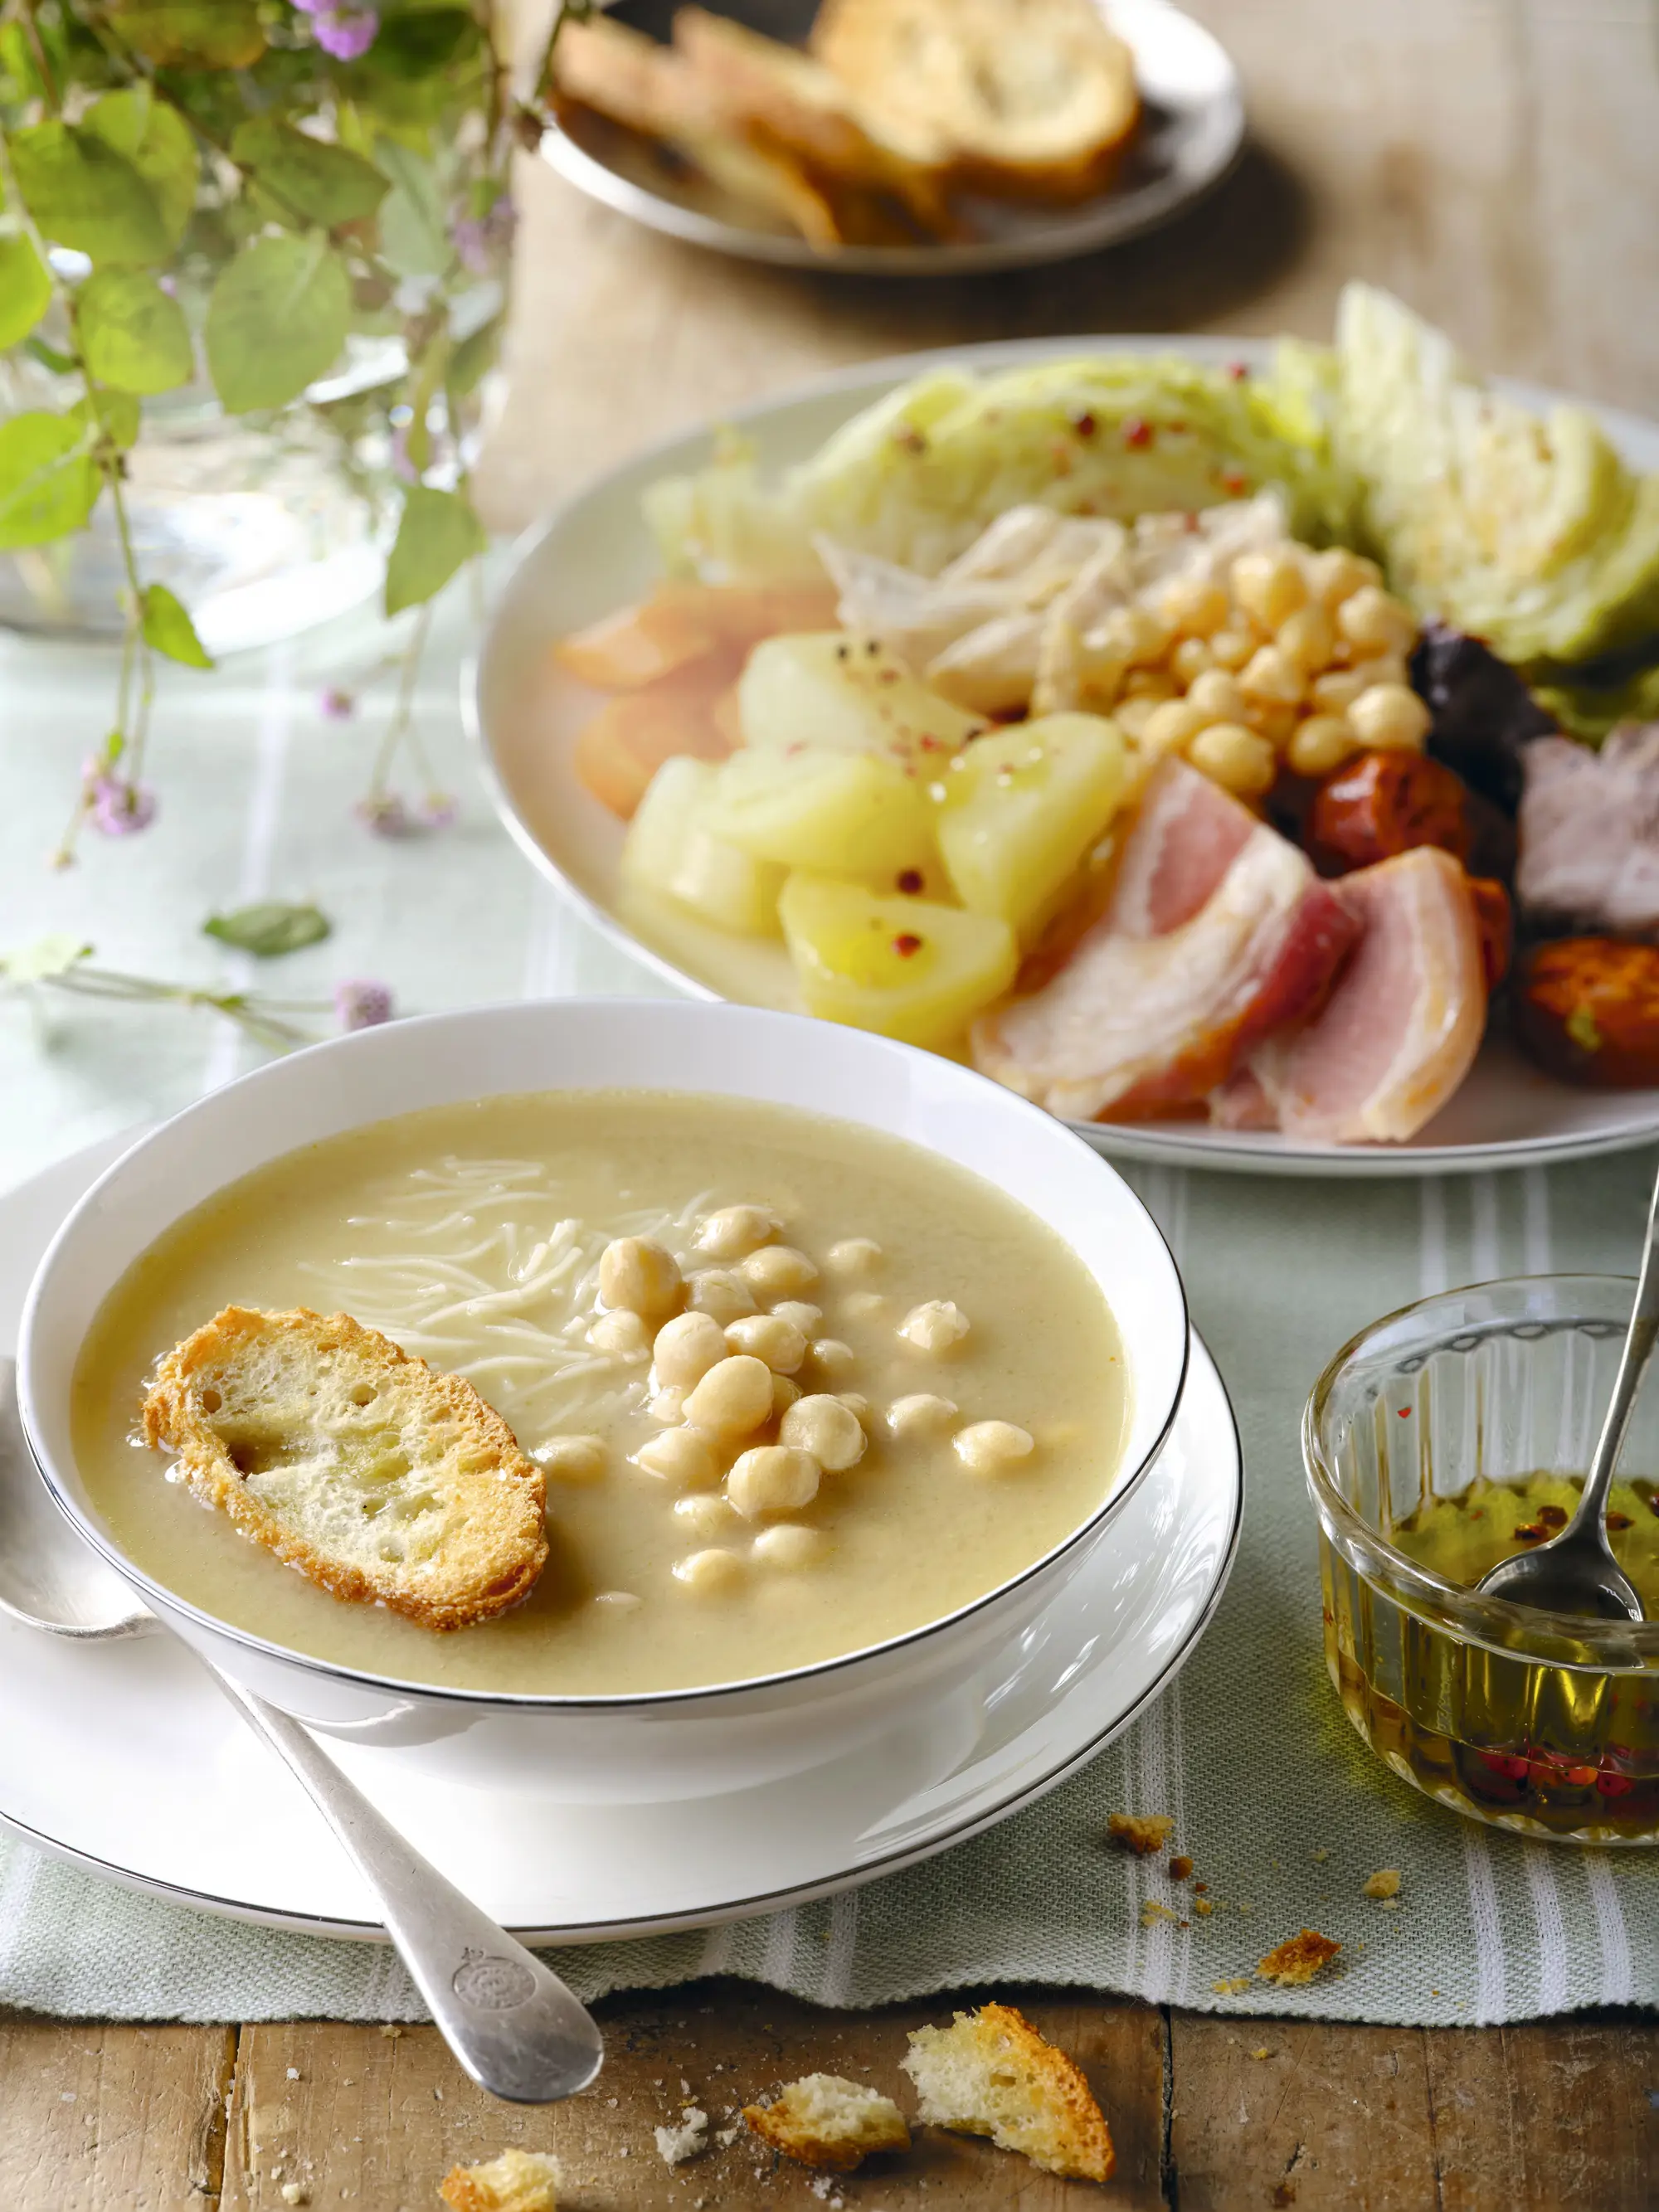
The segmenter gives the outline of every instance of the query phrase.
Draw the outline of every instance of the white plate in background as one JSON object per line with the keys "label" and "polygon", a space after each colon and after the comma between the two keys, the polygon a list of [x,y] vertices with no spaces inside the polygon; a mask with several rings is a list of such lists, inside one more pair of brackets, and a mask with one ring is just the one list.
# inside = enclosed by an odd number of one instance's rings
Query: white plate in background
{"label": "white plate in background", "polygon": [[[957,275],[1020,268],[1069,259],[1143,234],[1170,220],[1212,189],[1232,167],[1243,146],[1245,122],[1241,90],[1231,58],[1209,31],[1164,0],[1100,0],[1103,13],[1133,52],[1144,111],[1140,128],[1118,175],[1105,190],[1075,205],[1043,205],[977,197],[965,204],[980,235],[966,242],[815,249],[790,228],[672,164],[646,142],[598,118],[574,118],[569,130],[550,124],[540,141],[543,157],[578,189],[647,227],[706,248],[744,258],[854,275]],[[780,35],[805,36],[816,9],[814,0],[775,0],[764,11],[728,4],[714,11],[748,18]],[[666,29],[674,0],[617,0],[609,11],[635,28]]]}

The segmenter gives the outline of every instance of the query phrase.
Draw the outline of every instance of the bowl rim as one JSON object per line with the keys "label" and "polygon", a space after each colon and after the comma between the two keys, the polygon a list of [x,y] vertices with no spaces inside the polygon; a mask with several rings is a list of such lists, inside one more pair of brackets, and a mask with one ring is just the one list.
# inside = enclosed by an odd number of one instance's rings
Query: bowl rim
{"label": "bowl rim", "polygon": [[[1326,1364],[1306,1400],[1300,1428],[1306,1482],[1325,1534],[1355,1571],[1396,1602],[1452,1637],[1524,1661],[1593,1672],[1650,1672],[1659,1666],[1659,1619],[1638,1624],[1610,1623],[1525,1606],[1452,1582],[1407,1555],[1351,1505],[1336,1482],[1325,1446],[1324,1418],[1338,1382],[1381,1331],[1440,1305],[1480,1292],[1499,1292],[1545,1285],[1559,1291],[1616,1285],[1633,1302],[1635,1277],[1594,1271],[1552,1271],[1491,1278],[1443,1289],[1408,1302],[1370,1322],[1345,1342]],[[1555,1318],[1567,1328],[1601,1317],[1565,1310]]]}
{"label": "bowl rim", "polygon": [[[1142,1218],[1167,1264],[1180,1334],[1175,1388],[1142,1455],[1091,1513],[1036,1560],[952,1611],[890,1638],[802,1666],[728,1680],[657,1690],[575,1696],[467,1688],[373,1673],[306,1654],[228,1621],[184,1598],[136,1564],[68,1491],[38,1437],[34,1385],[36,1313],[61,1251],[103,1193],[167,1133],[295,1066],[376,1048],[375,1039],[511,1017],[555,1016],[566,1010],[602,1010],[638,1020],[661,1016],[811,1030],[819,1048],[839,1030],[807,1015],[715,1002],[596,995],[504,1000],[420,1015],[328,1039],[269,1061],[199,1098],[146,1132],[97,1177],[59,1226],[31,1279],[20,1328],[16,1364],[19,1420],[29,1454],[52,1501],[80,1536],[165,1620],[171,1613],[258,1656],[314,1674],[387,1692],[475,1709],[601,1715],[646,1711],[789,1688],[921,1645],[1011,1596],[1104,1530],[1156,1465],[1173,1429],[1190,1373],[1192,1329],[1186,1286],[1168,1239],[1150,1209],[1119,1170],[1055,1118],[977,1072],[873,1032],[848,1030],[854,1051],[877,1048],[926,1061],[934,1080],[958,1081],[994,1097],[1000,1108],[1077,1152],[1091,1171],[1104,1171]],[[712,1096],[672,1082],[631,1087]],[[884,1130],[888,1138],[929,1149],[921,1139]],[[270,1154],[266,1165],[304,1147],[303,1142]],[[392,1117],[379,1115],[349,1126],[355,1130]],[[988,1182],[979,1169],[962,1170]]]}

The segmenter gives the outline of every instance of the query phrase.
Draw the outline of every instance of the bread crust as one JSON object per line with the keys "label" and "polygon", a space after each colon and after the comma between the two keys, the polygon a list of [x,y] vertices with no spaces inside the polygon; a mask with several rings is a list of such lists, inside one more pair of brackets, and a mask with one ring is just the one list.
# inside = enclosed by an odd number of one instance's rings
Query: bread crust
{"label": "bread crust", "polygon": [[1297,1936],[1285,1940],[1259,1961],[1257,1972],[1261,1978],[1283,1987],[1306,1986],[1332,1961],[1343,1947],[1339,1942],[1304,1928]]}
{"label": "bread crust", "polygon": [[787,2083],[770,2105],[744,2106],[741,2115],[751,2132],[794,2162],[817,2169],[851,2172],[872,2153],[908,2149],[910,2132],[897,2106],[867,2086],[840,2076],[817,2075]]}
{"label": "bread crust", "polygon": [[[1068,2056],[1048,2043],[1018,2008],[991,2002],[973,2014],[957,2013],[950,2028],[923,2027],[910,2033],[908,2055],[901,2062],[921,2097],[919,2117],[925,2122],[989,2137],[1000,2147],[1018,2151],[1043,2169],[1066,2178],[1105,2182],[1115,2170],[1115,2149],[1108,2124],[1083,2072]],[[1000,2115],[949,2094],[945,2076],[959,2069],[1012,2078],[1025,2088],[1036,2109],[1036,2120],[1012,2126]]]}
{"label": "bread crust", "polygon": [[[434,1370],[343,1313],[324,1317],[305,1308],[275,1313],[231,1306],[175,1346],[159,1364],[143,1408],[143,1433],[150,1447],[174,1452],[192,1494],[228,1516],[237,1529],[343,1601],[381,1604],[425,1627],[447,1633],[495,1616],[527,1596],[547,1559],[544,1477],[520,1450],[508,1425],[460,1376]],[[354,1559],[315,1540],[302,1526],[304,1513],[283,1516],[265,1503],[234,1455],[237,1420],[249,1418],[240,1397],[254,1369],[273,1367],[312,1376],[309,1401],[317,1400],[325,1380],[349,1375],[373,1399],[385,1384],[401,1409],[398,1437],[425,1448],[421,1487],[441,1496],[449,1516],[440,1548],[430,1560]],[[310,1403],[291,1427],[297,1440],[352,1441],[349,1427],[337,1423],[335,1437],[302,1425],[316,1411]],[[272,1401],[262,1410],[276,1421],[293,1403]]]}

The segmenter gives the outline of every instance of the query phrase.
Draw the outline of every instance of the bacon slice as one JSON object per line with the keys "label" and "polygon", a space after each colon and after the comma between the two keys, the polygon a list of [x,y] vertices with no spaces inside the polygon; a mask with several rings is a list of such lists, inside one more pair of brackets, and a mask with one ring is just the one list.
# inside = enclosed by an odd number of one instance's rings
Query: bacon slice
{"label": "bacon slice", "polygon": [[975,1066],[1054,1112],[1073,1119],[1126,1118],[1176,1110],[1200,1103],[1270,1031],[1302,1016],[1324,990],[1356,932],[1349,913],[1297,850],[1193,769],[1170,759],[1154,774],[1123,853],[1111,902],[1051,981],[976,1024],[971,1042]]}
{"label": "bacon slice", "polygon": [[[1416,1133],[1455,1092],[1474,1063],[1484,1031],[1487,999],[1479,924],[1468,880],[1457,861],[1442,849],[1424,846],[1343,878],[1337,889],[1361,930],[1358,943],[1320,1012],[1291,1036],[1271,1038],[1254,1056],[1249,1069],[1275,1107],[1279,1127],[1292,1139],[1334,1143],[1402,1141]],[[1237,1127],[1244,1095],[1233,1085],[1212,1106],[1217,1118]]]}

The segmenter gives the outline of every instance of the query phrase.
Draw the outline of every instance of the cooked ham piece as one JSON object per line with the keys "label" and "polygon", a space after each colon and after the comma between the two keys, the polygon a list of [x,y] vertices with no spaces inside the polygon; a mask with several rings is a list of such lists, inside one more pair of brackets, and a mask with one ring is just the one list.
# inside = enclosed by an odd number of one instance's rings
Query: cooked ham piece
{"label": "cooked ham piece", "polygon": [[1659,724],[1626,724],[1613,730],[1599,751],[1557,736],[1534,738],[1522,755],[1524,779],[1519,816],[1520,847],[1516,889],[1523,913],[1545,923],[1612,935],[1659,937]]}
{"label": "cooked ham piece", "polygon": [[1309,1011],[1326,988],[1356,933],[1356,924],[1331,888],[1318,881],[1304,856],[1195,770],[1170,757],[1154,772],[1121,855],[1109,905],[1042,988],[985,1017],[973,1030],[975,1065],[1054,1113],[1073,1119],[1129,1118],[1196,1104],[1225,1080],[1260,1041]]}
{"label": "cooked ham piece", "polygon": [[[1468,881],[1458,862],[1441,849],[1424,846],[1341,878],[1339,894],[1360,928],[1359,939],[1322,1008],[1297,1031],[1269,1041],[1252,1056],[1249,1069],[1285,1134],[1302,1140],[1336,1143],[1402,1141],[1417,1133],[1454,1094],[1471,1067],[1482,1040],[1487,1001],[1480,934]],[[1212,1114],[1226,1126],[1261,1126],[1245,1116],[1257,1103],[1243,1081],[1235,1080],[1212,1102]]]}

